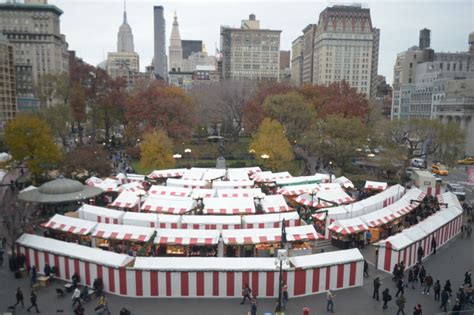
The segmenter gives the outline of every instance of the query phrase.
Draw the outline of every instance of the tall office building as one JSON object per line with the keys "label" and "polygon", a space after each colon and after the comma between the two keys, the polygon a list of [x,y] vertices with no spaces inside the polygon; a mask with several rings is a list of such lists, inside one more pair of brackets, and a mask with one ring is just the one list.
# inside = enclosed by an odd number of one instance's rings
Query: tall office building
{"label": "tall office building", "polygon": [[304,47],[303,36],[299,36],[292,42],[291,61],[291,81],[294,85],[298,86],[302,86],[302,80],[303,58],[303,53]]}
{"label": "tall office building", "polygon": [[376,90],[380,31],[372,26],[370,10],[357,5],[344,6],[340,4],[327,8],[320,13],[318,24],[310,24],[303,29],[303,51],[302,84],[320,84],[325,85],[344,80],[359,91],[371,97],[375,97]]}
{"label": "tall office building", "polygon": [[156,78],[166,80],[167,78],[167,63],[166,48],[165,41],[166,43],[165,31],[165,27],[164,10],[163,6],[154,6],[154,66],[155,76]]}
{"label": "tall office building", "polygon": [[118,35],[117,46],[117,52],[134,52],[134,46],[132,29],[128,23],[127,18],[127,14],[126,9],[124,6],[123,18],[123,22],[119,29]]}
{"label": "tall office building", "polygon": [[249,80],[266,80],[275,81],[279,80],[280,67],[279,64],[280,36],[281,30],[260,29],[260,21],[256,19],[255,15],[251,14],[248,20],[242,20],[241,28],[233,28],[225,26],[221,26],[221,51],[223,56],[222,61],[222,79]]}
{"label": "tall office building", "polygon": [[4,133],[4,127],[9,120],[13,119],[16,113],[16,82],[14,60],[14,49],[6,37],[0,32],[0,134]]}
{"label": "tall office building", "polygon": [[[41,77],[50,74],[58,74],[67,71],[69,66],[68,60],[67,45],[65,38],[60,32],[60,17],[63,12],[57,7],[53,5],[48,5],[46,0],[30,0],[23,3],[0,3],[0,30],[14,47],[15,68],[16,72],[17,104],[19,110],[34,109],[39,105],[36,97],[34,87],[39,85]],[[55,104],[55,99],[49,97],[42,106],[51,106]]]}
{"label": "tall office building", "polygon": [[180,72],[183,67],[183,54],[182,43],[179,30],[179,25],[176,12],[175,13],[173,23],[170,40],[169,53],[169,60],[170,72]]}
{"label": "tall office building", "polygon": [[183,55],[182,56],[183,59],[187,59],[192,53],[198,53],[202,51],[203,49],[203,44],[201,40],[182,40],[181,43]]}

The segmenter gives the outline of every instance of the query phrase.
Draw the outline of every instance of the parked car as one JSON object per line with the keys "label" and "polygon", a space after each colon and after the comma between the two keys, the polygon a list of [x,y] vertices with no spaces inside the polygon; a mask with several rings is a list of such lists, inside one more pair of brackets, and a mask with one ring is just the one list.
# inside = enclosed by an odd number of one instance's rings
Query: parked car
{"label": "parked car", "polygon": [[466,196],[465,188],[461,185],[455,183],[451,183],[447,185],[448,192],[449,191],[455,194],[460,201],[464,201]]}
{"label": "parked car", "polygon": [[431,167],[431,172],[435,174],[445,176],[449,174],[447,167],[442,164],[438,163],[433,163]]}
{"label": "parked car", "polygon": [[413,158],[411,161],[411,166],[418,168],[426,168],[426,163],[424,159],[418,158]]}
{"label": "parked car", "polygon": [[474,157],[467,157],[461,160],[458,160],[457,163],[463,165],[474,165]]}

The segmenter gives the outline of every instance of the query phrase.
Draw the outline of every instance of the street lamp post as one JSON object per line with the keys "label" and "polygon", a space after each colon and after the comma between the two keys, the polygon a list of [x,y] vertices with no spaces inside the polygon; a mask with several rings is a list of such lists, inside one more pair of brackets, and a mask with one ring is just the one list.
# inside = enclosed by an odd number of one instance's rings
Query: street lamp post
{"label": "street lamp post", "polygon": [[176,161],[176,166],[178,165],[179,159],[183,158],[182,157],[182,155],[180,154],[174,154],[173,157]]}
{"label": "street lamp post", "polygon": [[262,160],[263,158],[263,163],[265,166],[266,162],[266,161],[271,157],[267,154],[263,154],[259,157],[261,157]]}
{"label": "street lamp post", "polygon": [[187,164],[187,168],[189,169],[191,168],[190,161],[190,155],[192,151],[191,149],[187,148],[184,151],[184,152],[186,156]]}
{"label": "street lamp post", "polygon": [[139,198],[138,208],[138,212],[141,212],[141,205],[142,197],[146,196],[145,195],[143,192],[143,191],[140,190],[137,195]]}
{"label": "street lamp post", "polygon": [[275,262],[277,266],[279,262],[279,286],[278,303],[277,307],[275,311],[276,314],[281,314],[282,310],[282,288],[283,284],[282,275],[282,270],[283,262],[287,263],[288,259],[287,252],[285,246],[287,242],[286,229],[285,219],[282,220],[281,229],[281,249],[278,250],[277,258]]}
{"label": "street lamp post", "polygon": [[331,184],[332,182],[332,171],[333,163],[331,160],[329,163],[329,173],[330,178],[329,180]]}
{"label": "street lamp post", "polygon": [[263,213],[263,208],[262,201],[265,197],[267,195],[263,194],[265,193],[259,192],[254,195],[254,199],[257,199],[258,201],[256,209],[257,214],[259,214]]}

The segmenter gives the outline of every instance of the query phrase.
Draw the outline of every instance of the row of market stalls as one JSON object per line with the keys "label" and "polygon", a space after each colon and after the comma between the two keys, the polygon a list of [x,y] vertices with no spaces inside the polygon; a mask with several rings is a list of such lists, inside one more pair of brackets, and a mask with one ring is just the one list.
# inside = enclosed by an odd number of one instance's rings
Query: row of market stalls
{"label": "row of market stalls", "polygon": [[[187,298],[240,298],[244,284],[249,284],[255,296],[273,298],[279,296],[278,283],[279,275],[274,258],[262,258],[158,257],[133,257],[89,247],[34,235],[24,234],[17,241],[18,251],[25,255],[27,267],[34,266],[41,272],[46,263],[56,268],[58,278],[69,281],[75,272],[80,276],[80,283],[90,287],[96,278],[101,278],[104,285],[104,291],[113,294],[130,297]],[[289,258],[283,265],[282,277],[288,288],[289,297],[311,295],[333,290],[362,286],[363,282],[363,255],[356,249],[324,253]]]}
{"label": "row of market stalls", "polygon": [[388,272],[392,271],[395,265],[403,261],[407,269],[418,262],[417,256],[419,247],[422,247],[424,253],[422,259],[424,259],[432,253],[432,240],[434,239],[437,247],[440,247],[459,233],[460,233],[462,224],[462,208],[455,194],[449,192],[438,196],[442,209],[419,223],[375,244],[378,248],[378,255],[376,258],[376,267],[380,270]]}

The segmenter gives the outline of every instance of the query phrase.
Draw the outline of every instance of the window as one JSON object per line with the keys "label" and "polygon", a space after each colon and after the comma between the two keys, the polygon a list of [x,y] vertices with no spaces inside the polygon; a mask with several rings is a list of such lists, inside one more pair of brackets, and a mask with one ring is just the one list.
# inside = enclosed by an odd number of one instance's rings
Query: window
{"label": "window", "polygon": [[413,67],[413,63],[410,62],[409,66],[411,70]]}

